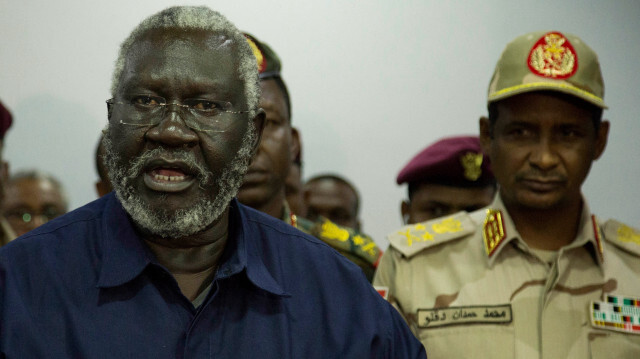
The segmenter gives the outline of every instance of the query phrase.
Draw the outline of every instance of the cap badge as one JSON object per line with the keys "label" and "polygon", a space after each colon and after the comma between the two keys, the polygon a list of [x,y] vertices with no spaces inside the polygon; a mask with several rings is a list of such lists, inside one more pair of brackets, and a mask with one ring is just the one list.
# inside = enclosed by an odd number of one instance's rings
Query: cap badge
{"label": "cap badge", "polygon": [[257,45],[251,38],[247,37],[246,38],[247,42],[248,42],[257,61],[258,68],[258,72],[261,73],[265,72],[266,66],[266,60],[262,52]]}
{"label": "cap badge", "polygon": [[544,77],[556,79],[565,79],[574,75],[578,67],[578,61],[575,49],[566,37],[558,32],[550,32],[541,37],[533,46],[529,54],[527,61],[528,67],[534,74]]}
{"label": "cap badge", "polygon": [[502,214],[500,210],[488,209],[483,228],[483,236],[486,253],[490,258],[500,244],[506,237],[506,233]]}
{"label": "cap badge", "polygon": [[480,153],[468,152],[461,156],[460,161],[464,169],[464,176],[467,180],[472,181],[476,181],[480,177],[482,173],[481,168],[483,160],[483,155]]}

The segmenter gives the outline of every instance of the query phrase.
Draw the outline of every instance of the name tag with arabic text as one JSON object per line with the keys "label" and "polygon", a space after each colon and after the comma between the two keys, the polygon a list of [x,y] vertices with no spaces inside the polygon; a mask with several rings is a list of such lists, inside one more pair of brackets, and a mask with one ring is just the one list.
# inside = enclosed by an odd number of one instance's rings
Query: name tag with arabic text
{"label": "name tag with arabic text", "polygon": [[452,307],[436,309],[419,309],[417,314],[419,328],[431,328],[452,325],[469,324],[473,323],[496,324],[512,323],[512,311],[511,304],[505,304],[503,305],[475,306],[470,306]]}

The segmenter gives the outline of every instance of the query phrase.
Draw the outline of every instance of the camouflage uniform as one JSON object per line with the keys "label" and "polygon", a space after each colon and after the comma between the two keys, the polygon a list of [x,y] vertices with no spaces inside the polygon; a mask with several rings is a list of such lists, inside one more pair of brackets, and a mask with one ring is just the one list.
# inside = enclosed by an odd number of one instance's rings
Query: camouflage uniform
{"label": "camouflage uniform", "polygon": [[285,203],[284,211],[282,220],[290,224],[304,232],[310,234],[326,243],[360,267],[370,282],[372,281],[375,270],[383,253],[373,240],[367,235],[348,228],[337,225],[324,217],[319,220],[314,222],[297,216],[291,212],[289,206]]}
{"label": "camouflage uniform", "polygon": [[526,246],[498,195],[490,207],[469,214],[465,212],[405,227],[389,236],[390,247],[383,256],[373,285],[388,287],[390,301],[403,315],[432,358],[467,358],[471,356],[492,358],[640,358],[640,335],[609,330],[594,326],[590,312],[591,302],[603,300],[608,295],[640,297],[640,232],[613,220],[602,223],[592,216],[585,202],[577,235],[574,241],[560,250],[555,258],[549,258]]}

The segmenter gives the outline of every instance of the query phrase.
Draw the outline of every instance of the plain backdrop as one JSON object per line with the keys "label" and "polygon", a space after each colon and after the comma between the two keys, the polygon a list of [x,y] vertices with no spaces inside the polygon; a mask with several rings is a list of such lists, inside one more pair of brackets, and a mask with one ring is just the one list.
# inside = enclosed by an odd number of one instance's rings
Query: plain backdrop
{"label": "plain backdrop", "polygon": [[[486,90],[496,62],[506,43],[521,34],[538,30],[555,30],[578,35],[599,54],[606,87],[605,101],[611,107],[604,114],[612,122],[608,146],[602,158],[595,163],[583,188],[592,211],[602,218],[614,218],[640,228],[640,185],[639,105],[640,101],[640,1],[501,1],[495,0],[473,1],[323,1],[291,0],[287,1],[235,0],[203,3],[225,15],[241,29],[270,44],[283,60],[283,75],[292,95],[292,123],[302,131],[305,178],[324,172],[340,173],[357,185],[362,197],[361,216],[364,228],[383,249],[387,247],[385,235],[401,226],[400,202],[406,195],[406,188],[395,184],[396,175],[413,155],[442,136],[478,133],[478,118],[486,113]],[[5,156],[13,170],[36,168],[52,173],[63,181],[73,209],[96,198],[94,152],[100,130],[105,124],[111,76],[119,45],[141,19],[170,5],[187,4],[200,5],[204,2],[157,0],[66,1],[0,0],[0,99],[12,110],[15,122],[5,142]]]}

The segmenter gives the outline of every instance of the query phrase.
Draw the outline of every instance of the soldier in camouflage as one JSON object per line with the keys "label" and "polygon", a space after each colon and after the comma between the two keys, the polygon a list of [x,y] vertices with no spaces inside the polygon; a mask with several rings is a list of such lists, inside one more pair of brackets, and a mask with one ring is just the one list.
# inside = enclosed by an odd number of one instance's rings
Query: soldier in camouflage
{"label": "soldier in camouflage", "polygon": [[240,202],[284,221],[320,239],[360,266],[370,282],[382,252],[370,237],[353,229],[338,226],[330,221],[323,218],[317,221],[306,220],[291,212],[285,198],[285,181],[290,168],[300,149],[298,130],[291,126],[291,106],[287,88],[280,74],[281,63],[278,57],[270,47],[250,35],[245,34],[256,56],[259,72],[262,93],[260,103],[266,114],[265,124],[260,145],[237,196]]}

